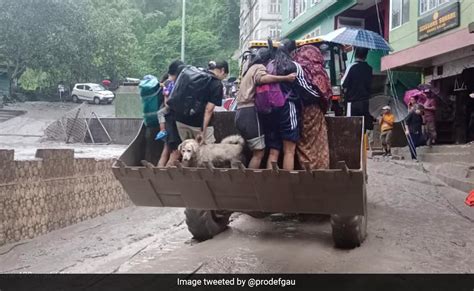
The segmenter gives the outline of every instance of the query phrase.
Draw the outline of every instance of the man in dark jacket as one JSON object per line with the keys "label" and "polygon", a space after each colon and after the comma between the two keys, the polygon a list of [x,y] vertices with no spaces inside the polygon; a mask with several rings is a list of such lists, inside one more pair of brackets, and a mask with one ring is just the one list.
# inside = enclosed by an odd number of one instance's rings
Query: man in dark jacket
{"label": "man in dark jacket", "polygon": [[364,116],[365,130],[373,130],[373,119],[369,111],[369,100],[371,95],[372,75],[373,75],[371,66],[367,64],[366,60],[368,52],[368,49],[364,48],[355,48],[355,63],[348,68],[345,75],[342,80],[342,86],[345,90],[345,100],[347,104],[346,110],[347,116]]}
{"label": "man in dark jacket", "polygon": [[410,112],[406,119],[406,123],[407,127],[405,132],[407,136],[409,141],[409,147],[412,159],[416,161],[417,157],[416,148],[421,145],[422,141],[422,134],[423,116],[422,118],[423,110],[423,105],[417,104],[414,110]]}

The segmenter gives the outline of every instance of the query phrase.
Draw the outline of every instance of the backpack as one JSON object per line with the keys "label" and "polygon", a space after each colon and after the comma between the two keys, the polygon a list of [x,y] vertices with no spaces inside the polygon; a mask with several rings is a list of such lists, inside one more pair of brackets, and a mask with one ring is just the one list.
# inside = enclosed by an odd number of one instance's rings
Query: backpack
{"label": "backpack", "polygon": [[159,82],[156,77],[152,76],[145,76],[145,78],[140,82],[139,87],[140,94],[142,105],[143,118],[145,126],[150,127],[157,127],[159,124],[157,114],[163,100],[162,90]]}
{"label": "backpack", "polygon": [[[268,114],[271,113],[273,108],[281,107],[285,104],[286,98],[280,87],[279,83],[271,83],[269,84],[265,84],[256,86],[255,101],[255,105],[258,113]],[[275,69],[274,67],[274,63],[270,62],[267,66],[267,72],[270,74],[274,74]]]}
{"label": "backpack", "polygon": [[187,66],[179,75],[175,83],[174,88],[169,98],[167,105],[175,112],[180,115],[187,116],[193,116],[203,113],[206,105],[203,99],[208,93],[208,87],[211,81],[216,78],[216,77],[209,73],[192,66]]}

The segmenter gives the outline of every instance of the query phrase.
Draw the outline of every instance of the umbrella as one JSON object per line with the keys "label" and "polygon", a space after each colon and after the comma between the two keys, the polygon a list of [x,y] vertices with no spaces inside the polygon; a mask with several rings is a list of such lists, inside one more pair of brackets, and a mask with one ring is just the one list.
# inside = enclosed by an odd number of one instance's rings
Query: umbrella
{"label": "umbrella", "polygon": [[438,89],[429,84],[421,84],[417,86],[417,89],[425,93],[427,93],[429,92],[436,96],[440,96],[438,95],[440,94],[439,89]]}
{"label": "umbrella", "polygon": [[413,97],[415,98],[417,103],[422,104],[424,104],[426,100],[427,97],[425,93],[422,91],[418,89],[413,89],[405,92],[404,99],[405,104],[407,104],[408,105],[411,98]]}
{"label": "umbrella", "polygon": [[381,113],[383,107],[387,105],[391,107],[391,111],[395,118],[395,122],[400,122],[404,120],[408,115],[408,110],[405,104],[401,102],[395,102],[394,99],[389,96],[383,95],[376,95],[369,100],[369,110],[372,117],[377,118]]}
{"label": "umbrella", "polygon": [[392,49],[385,39],[380,35],[372,31],[362,29],[358,29],[347,27],[343,27],[320,37],[325,41],[337,43],[345,45],[349,45],[357,47],[372,49],[377,50],[391,51]]}

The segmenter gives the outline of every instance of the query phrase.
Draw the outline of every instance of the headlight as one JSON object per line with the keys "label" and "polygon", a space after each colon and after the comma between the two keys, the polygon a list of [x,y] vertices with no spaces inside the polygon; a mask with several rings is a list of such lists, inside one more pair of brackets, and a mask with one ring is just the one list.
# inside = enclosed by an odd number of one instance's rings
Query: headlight
{"label": "headlight", "polygon": [[340,97],[341,93],[341,87],[339,86],[333,86],[332,89],[333,95],[339,95]]}

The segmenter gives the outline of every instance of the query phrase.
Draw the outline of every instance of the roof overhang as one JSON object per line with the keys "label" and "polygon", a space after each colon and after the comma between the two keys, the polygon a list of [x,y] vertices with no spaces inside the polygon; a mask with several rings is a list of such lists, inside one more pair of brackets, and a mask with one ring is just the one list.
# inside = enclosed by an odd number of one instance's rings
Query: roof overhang
{"label": "roof overhang", "polygon": [[440,37],[425,41],[415,46],[383,57],[381,61],[381,71],[397,69],[402,70],[421,70],[422,68],[431,66],[431,60],[435,57],[455,51],[474,46],[474,34],[470,34],[468,27],[449,34],[444,35]]}

